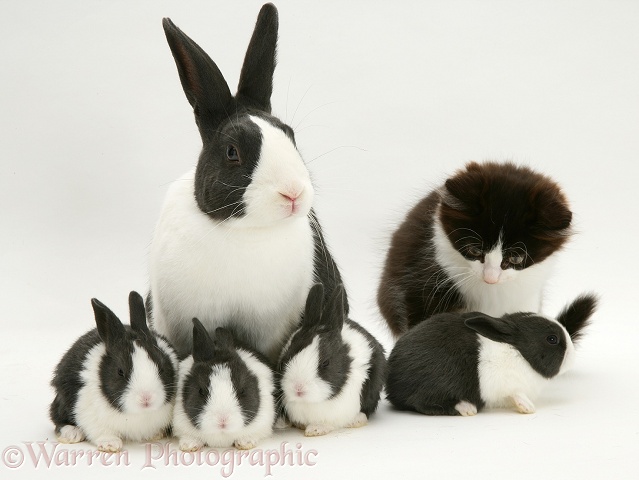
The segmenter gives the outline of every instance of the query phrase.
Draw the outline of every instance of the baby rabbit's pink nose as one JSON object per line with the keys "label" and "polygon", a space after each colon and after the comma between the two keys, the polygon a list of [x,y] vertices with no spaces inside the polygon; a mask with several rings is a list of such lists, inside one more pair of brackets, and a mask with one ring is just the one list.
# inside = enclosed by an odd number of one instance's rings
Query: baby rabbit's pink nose
{"label": "baby rabbit's pink nose", "polygon": [[304,385],[300,383],[296,383],[294,386],[294,391],[295,389],[296,396],[300,397],[304,396],[305,392],[304,391]]}
{"label": "baby rabbit's pink nose", "polygon": [[153,399],[152,394],[148,392],[145,392],[141,394],[140,400],[140,404],[145,408],[149,407],[151,404]]}

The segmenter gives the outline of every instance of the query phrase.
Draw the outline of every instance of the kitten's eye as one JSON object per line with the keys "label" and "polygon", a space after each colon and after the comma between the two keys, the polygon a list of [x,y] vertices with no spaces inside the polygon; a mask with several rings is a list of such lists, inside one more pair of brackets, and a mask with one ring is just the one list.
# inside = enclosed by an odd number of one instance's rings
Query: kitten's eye
{"label": "kitten's eye", "polygon": [[233,145],[228,145],[226,148],[226,155],[228,160],[232,162],[238,162],[240,161],[239,154],[236,147]]}
{"label": "kitten's eye", "polygon": [[200,388],[199,391],[200,396],[205,397],[207,397],[208,393],[206,389],[204,388]]}
{"label": "kitten's eye", "polygon": [[550,335],[546,337],[546,341],[551,345],[557,345],[559,342],[559,340],[557,336],[555,335]]}
{"label": "kitten's eye", "polygon": [[481,257],[483,252],[482,251],[480,248],[473,246],[469,246],[467,249],[467,254],[473,257]]}
{"label": "kitten's eye", "polygon": [[522,256],[512,256],[509,258],[509,262],[513,265],[519,265],[523,263],[524,259],[524,257]]}
{"label": "kitten's eye", "polygon": [[328,367],[330,363],[330,361],[328,358],[321,363],[320,367],[324,369]]}
{"label": "kitten's eye", "polygon": [[122,377],[126,376],[125,375],[124,370],[120,368],[119,370],[118,368],[118,375]]}

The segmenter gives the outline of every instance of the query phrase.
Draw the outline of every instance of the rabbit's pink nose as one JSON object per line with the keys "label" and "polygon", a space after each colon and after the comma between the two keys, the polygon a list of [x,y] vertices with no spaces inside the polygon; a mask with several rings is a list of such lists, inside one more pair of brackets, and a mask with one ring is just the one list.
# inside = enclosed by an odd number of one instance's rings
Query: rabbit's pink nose
{"label": "rabbit's pink nose", "polygon": [[304,396],[305,392],[304,391],[304,385],[300,383],[298,383],[294,385],[294,387],[295,393],[297,397],[301,397]]}
{"label": "rabbit's pink nose", "polygon": [[218,426],[220,429],[224,429],[227,427],[228,421],[228,415],[220,415],[218,418]]}
{"label": "rabbit's pink nose", "polygon": [[140,399],[140,403],[142,407],[147,408],[151,405],[152,401],[152,394],[147,392],[145,392],[141,395]]}
{"label": "rabbit's pink nose", "polygon": [[280,192],[280,195],[284,197],[286,199],[292,202],[294,202],[299,198],[299,194],[291,193],[284,193]]}

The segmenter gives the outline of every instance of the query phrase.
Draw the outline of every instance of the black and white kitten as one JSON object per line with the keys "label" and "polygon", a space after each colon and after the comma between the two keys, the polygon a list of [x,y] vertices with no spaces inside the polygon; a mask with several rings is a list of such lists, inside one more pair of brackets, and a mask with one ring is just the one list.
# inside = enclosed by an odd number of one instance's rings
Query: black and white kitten
{"label": "black and white kitten", "polygon": [[556,254],[570,237],[572,215],[563,192],[553,180],[526,167],[507,163],[486,162],[481,164],[472,162],[446,181],[444,186],[430,193],[413,208],[393,236],[378,292],[378,305],[394,335],[399,336],[411,327],[436,313],[456,311],[479,311],[495,317],[518,311],[540,312],[543,287],[551,271]]}

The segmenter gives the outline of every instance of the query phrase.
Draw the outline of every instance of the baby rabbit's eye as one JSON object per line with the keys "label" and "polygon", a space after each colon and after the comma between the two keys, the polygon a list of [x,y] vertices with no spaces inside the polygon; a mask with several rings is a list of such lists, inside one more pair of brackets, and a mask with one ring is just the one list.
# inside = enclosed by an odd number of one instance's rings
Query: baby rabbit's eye
{"label": "baby rabbit's eye", "polygon": [[233,145],[228,145],[226,148],[226,153],[227,159],[231,162],[239,162],[240,161],[239,154],[236,147]]}
{"label": "baby rabbit's eye", "polygon": [[551,345],[557,345],[559,342],[559,340],[557,336],[555,335],[550,335],[546,337],[546,341]]}

